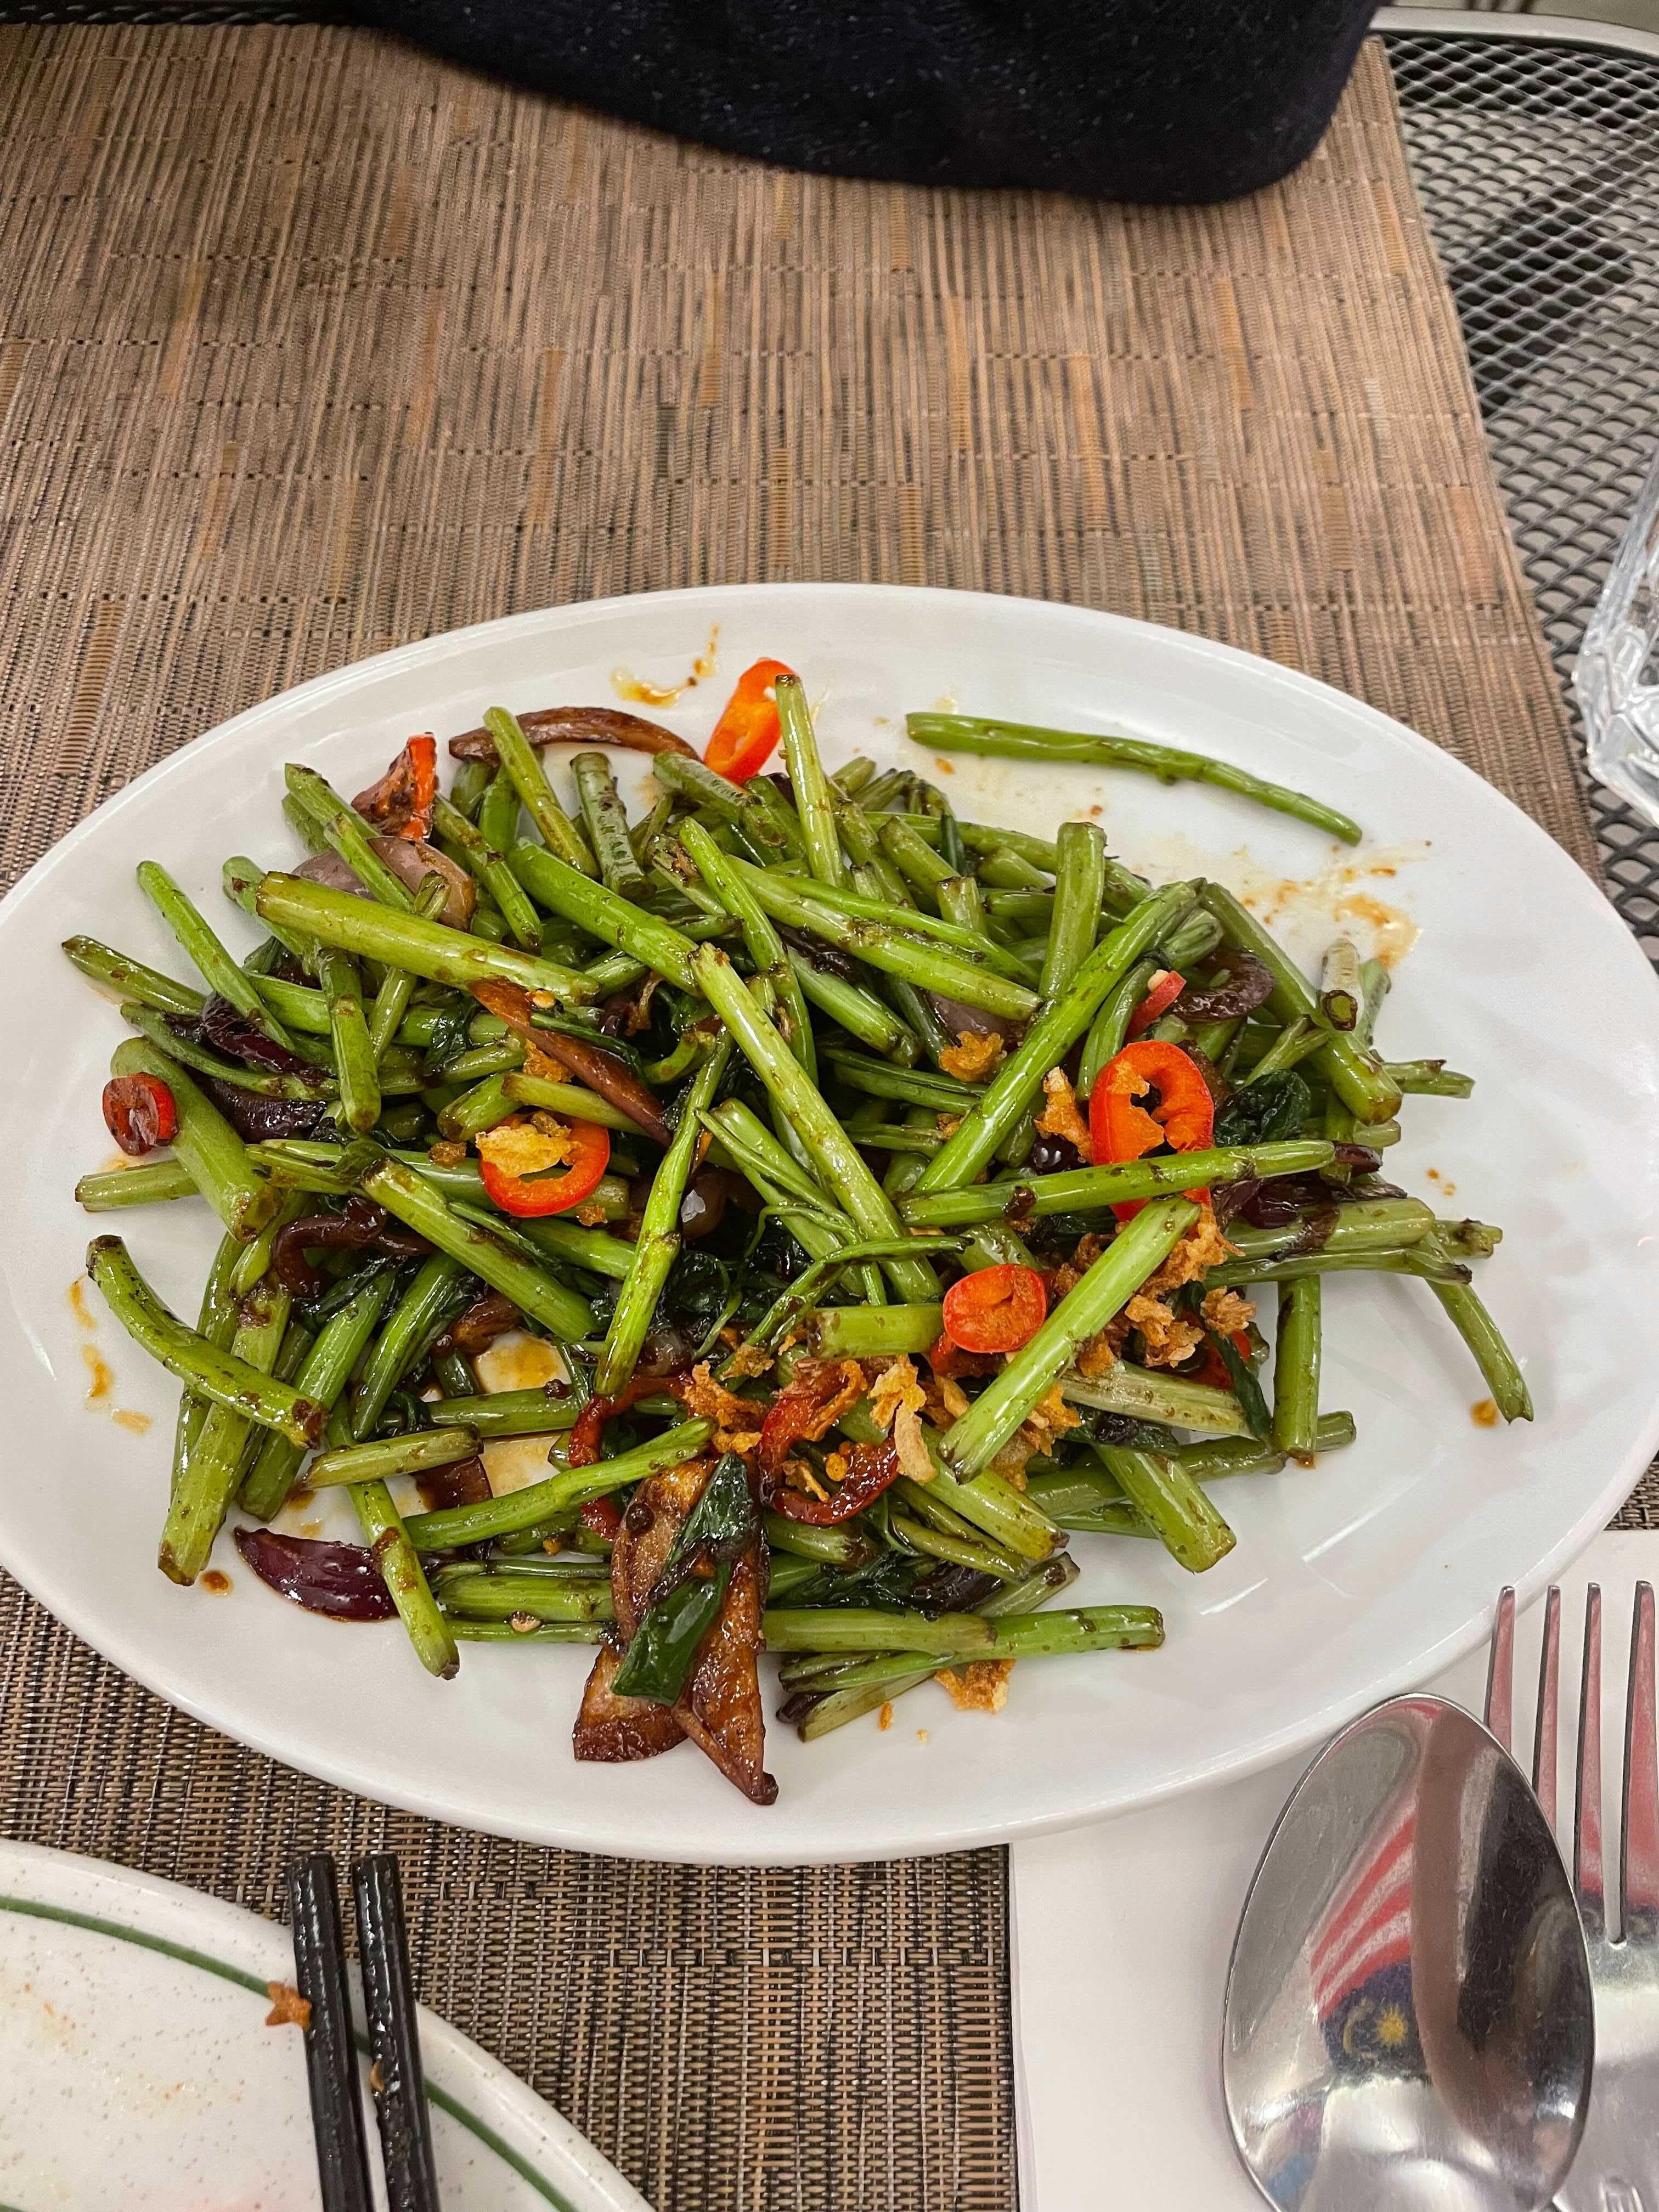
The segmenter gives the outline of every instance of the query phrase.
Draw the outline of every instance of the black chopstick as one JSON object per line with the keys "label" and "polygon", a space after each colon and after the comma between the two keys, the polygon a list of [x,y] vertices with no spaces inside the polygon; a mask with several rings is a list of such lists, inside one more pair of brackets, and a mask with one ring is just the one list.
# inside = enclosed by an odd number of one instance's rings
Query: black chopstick
{"label": "black chopstick", "polygon": [[398,1863],[393,1856],[380,1854],[361,1860],[353,1872],[364,1996],[374,2063],[370,2076],[378,2118],[390,2212],[440,2212],[440,2202],[423,2079]]}
{"label": "black chopstick", "polygon": [[323,2212],[373,2212],[368,2155],[352,2028],[338,1890],[333,1858],[319,1852],[299,1859],[289,1869],[288,1884],[295,1944],[296,1985],[310,2008],[304,2039]]}

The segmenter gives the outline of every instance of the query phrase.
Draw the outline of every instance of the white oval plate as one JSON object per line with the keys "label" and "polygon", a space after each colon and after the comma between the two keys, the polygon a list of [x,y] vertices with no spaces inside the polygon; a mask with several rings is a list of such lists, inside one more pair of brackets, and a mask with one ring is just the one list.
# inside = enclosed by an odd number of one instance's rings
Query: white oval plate
{"label": "white oval plate", "polygon": [[[1357,702],[1271,664],[1181,634],[1056,605],[943,592],[787,585],[668,594],[530,614],[406,647],[281,696],[203,738],[104,805],[39,865],[0,908],[10,1047],[0,1119],[0,1270],[12,1325],[0,1334],[0,1376],[11,1445],[0,1472],[0,1557],[46,1604],[118,1665],[205,1721],[313,1774],[435,1817],[540,1842],[647,1857],[738,1863],[856,1860],[982,1844],[1152,1800],[1301,1749],[1370,1700],[1427,1678],[1480,1638],[1500,1583],[1531,1589],[1590,1538],[1634,1483],[1659,1434],[1659,990],[1632,937],[1582,872],[1522,814],[1437,748]],[[660,717],[701,744],[737,672],[764,653],[803,671],[832,765],[860,750],[929,765],[902,734],[902,713],[939,702],[1057,725],[1116,726],[1216,752],[1341,805],[1368,830],[1358,854],[1220,792],[1119,775],[958,758],[948,784],[962,816],[1042,830],[1098,805],[1115,851],[1161,878],[1203,869],[1251,893],[1310,960],[1337,930],[1420,930],[1382,1020],[1391,1054],[1443,1054],[1478,1080],[1471,1103],[1413,1098],[1388,1173],[1507,1231],[1480,1284],[1527,1366],[1539,1419],[1506,1432],[1471,1421],[1483,1388],[1462,1346],[1420,1284],[1355,1275],[1329,1284],[1323,1404],[1356,1413],[1361,1441],[1314,1470],[1230,1483],[1220,1495],[1239,1542],[1221,1566],[1194,1580],[1149,1543],[1078,1538],[1082,1600],[1152,1600],[1165,1609],[1170,1640],[1158,1655],[1029,1662],[1000,1716],[958,1715],[932,1686],[901,1702],[887,1733],[868,1719],[810,1747],[772,1728],[778,1804],[752,1808],[691,1748],[636,1767],[577,1766],[568,1745],[586,1659],[580,1651],[470,1648],[453,1686],[425,1678],[399,1635],[314,1621],[261,1589],[222,1539],[232,1595],[175,1589],[152,1566],[166,1492],[173,1390],[104,1316],[92,1343],[116,1372],[113,1391],[88,1410],[83,1336],[67,1299],[91,1231],[118,1229],[175,1310],[194,1315],[214,1235],[194,1202],[90,1222],[70,1201],[74,1176],[108,1158],[98,1101],[119,1018],[65,966],[58,940],[87,930],[178,972],[181,960],[132,884],[137,861],[161,858],[240,948],[253,937],[216,888],[226,857],[292,860],[279,809],[284,760],[307,760],[355,792],[412,731],[474,726],[486,705],[606,702],[613,669],[682,679],[714,623],[720,626],[719,674]],[[109,1422],[111,1404],[153,1417],[142,1438]],[[625,787],[636,788],[647,763],[622,756]]]}
{"label": "white oval plate", "polygon": [[[319,2197],[301,2034],[295,2027],[268,2027],[269,1982],[294,1982],[293,1943],[284,1929],[225,1902],[105,1863],[7,1841],[0,1844],[0,2203],[14,2207],[120,2205],[125,2212],[175,2212],[196,2203],[244,2212],[312,2212]],[[422,2008],[420,2031],[439,2183],[447,2212],[649,2212],[642,2199],[560,2115],[471,2041]],[[368,2141],[375,2137],[364,2060],[360,2062]],[[374,2149],[375,2204],[385,2204]]]}

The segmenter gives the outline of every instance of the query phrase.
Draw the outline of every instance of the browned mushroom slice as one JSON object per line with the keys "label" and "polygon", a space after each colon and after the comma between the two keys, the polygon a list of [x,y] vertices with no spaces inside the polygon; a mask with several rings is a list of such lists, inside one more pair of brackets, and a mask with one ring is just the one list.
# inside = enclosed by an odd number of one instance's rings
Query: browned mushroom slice
{"label": "browned mushroom slice", "polygon": [[646,1603],[708,1472],[708,1462],[694,1462],[647,1480],[632,1501],[613,1546],[611,1568],[613,1604],[622,1650],[608,1644],[600,1648],[587,1680],[572,1739],[577,1759],[597,1763],[629,1763],[657,1755],[684,1741],[685,1731],[674,1709],[649,1700],[617,1696],[612,1686],[626,1644],[636,1630]]}
{"label": "browned mushroom slice", "polygon": [[757,1664],[762,1646],[763,1580],[757,1547],[738,1559],[716,1624],[702,1645],[685,1696],[675,1711],[685,1731],[726,1778],[756,1805],[771,1805],[778,1795],[776,1780],[764,1770],[764,1717]]}
{"label": "browned mushroom slice", "polygon": [[578,1760],[592,1763],[629,1763],[653,1757],[671,1749],[684,1740],[684,1731],[673,1709],[648,1700],[616,1696],[612,1686],[623,1654],[607,1643],[599,1648],[587,1680],[573,1734],[574,1753]]}
{"label": "browned mushroom slice", "polygon": [[[589,745],[612,745],[653,753],[673,752],[696,758],[696,750],[682,738],[658,725],[624,711],[600,707],[563,707],[526,712],[517,718],[532,745],[539,748],[556,743]],[[486,730],[477,727],[450,740],[449,750],[452,757],[495,763],[498,758],[495,744]]]}

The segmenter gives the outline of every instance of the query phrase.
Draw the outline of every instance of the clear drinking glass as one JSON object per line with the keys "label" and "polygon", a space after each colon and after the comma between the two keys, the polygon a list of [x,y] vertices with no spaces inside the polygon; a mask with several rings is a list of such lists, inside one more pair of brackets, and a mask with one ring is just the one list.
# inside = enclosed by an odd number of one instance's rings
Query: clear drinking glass
{"label": "clear drinking glass", "polygon": [[1597,779],[1619,793],[1649,819],[1659,823],[1659,461],[1657,455],[1640,493],[1634,514],[1607,579],[1575,666],[1573,681],[1585,726],[1589,765]]}

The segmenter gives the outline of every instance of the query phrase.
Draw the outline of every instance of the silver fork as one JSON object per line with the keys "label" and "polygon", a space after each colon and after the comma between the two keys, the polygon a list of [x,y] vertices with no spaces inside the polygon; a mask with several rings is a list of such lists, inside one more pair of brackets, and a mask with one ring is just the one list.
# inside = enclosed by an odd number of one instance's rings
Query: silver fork
{"label": "silver fork", "polygon": [[[1595,2061],[1587,2127],[1571,2172],[1555,2201],[1563,2212],[1659,2212],[1659,1747],[1656,1739],[1655,1606],[1652,1585],[1636,1585],[1626,1707],[1617,1936],[1609,1931],[1602,1828],[1601,1591],[1595,1583],[1587,1589],[1572,1858],[1574,1889],[1587,1943],[1595,2000]],[[1560,1617],[1559,1589],[1552,1586],[1547,1599],[1533,1762],[1533,1784],[1547,1818],[1555,1827]],[[1486,1725],[1509,1748],[1513,1717],[1514,1592],[1501,1593],[1492,1639],[1486,1697]]]}

